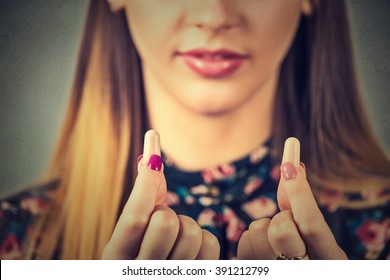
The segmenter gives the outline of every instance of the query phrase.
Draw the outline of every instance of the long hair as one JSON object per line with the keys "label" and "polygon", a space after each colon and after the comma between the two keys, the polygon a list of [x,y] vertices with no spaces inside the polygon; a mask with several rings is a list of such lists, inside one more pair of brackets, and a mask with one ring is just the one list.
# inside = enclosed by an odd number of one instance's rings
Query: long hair
{"label": "long hair", "polygon": [[[140,60],[131,38],[124,12],[111,13],[106,0],[91,1],[80,51],[73,89],[67,112],[47,176],[48,180],[58,180],[59,188],[53,201],[51,211],[38,220],[34,236],[29,243],[29,257],[48,259],[52,258],[73,259],[98,259],[110,237],[121,210],[130,193],[136,174],[134,159],[141,153],[143,135],[148,126],[144,96]],[[289,136],[297,136],[302,142],[302,158],[309,168],[313,185],[349,192],[365,189],[369,186],[374,190],[389,186],[389,161],[381,149],[371,130],[360,99],[355,74],[350,36],[345,2],[340,0],[319,1],[312,17],[302,17],[298,31],[290,49],[282,64],[274,109],[273,132],[273,154],[276,159],[280,158],[283,142]]]}
{"label": "long hair", "polygon": [[[340,192],[359,192],[363,190],[377,192],[390,187],[390,161],[381,148],[370,126],[367,114],[362,104],[360,90],[357,82],[347,9],[345,1],[329,0],[331,1],[318,1],[314,16],[310,17],[302,17],[294,42],[282,65],[274,110],[274,152],[280,160],[284,140],[290,136],[296,136],[301,142],[301,157],[309,169],[309,178],[312,182],[312,186]],[[351,202],[345,201],[345,206],[354,207],[365,206],[358,202]],[[390,197],[382,197],[383,202]]]}

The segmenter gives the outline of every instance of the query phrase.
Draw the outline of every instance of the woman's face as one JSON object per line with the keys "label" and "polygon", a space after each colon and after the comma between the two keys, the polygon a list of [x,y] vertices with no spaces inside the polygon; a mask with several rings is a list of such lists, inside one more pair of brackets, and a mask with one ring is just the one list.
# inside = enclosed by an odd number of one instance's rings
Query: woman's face
{"label": "woman's face", "polygon": [[141,58],[147,90],[153,89],[154,94],[165,94],[186,108],[202,114],[216,114],[235,109],[257,94],[262,94],[264,86],[268,81],[278,75],[279,67],[293,40],[306,0],[164,0],[122,0],[133,39]]}

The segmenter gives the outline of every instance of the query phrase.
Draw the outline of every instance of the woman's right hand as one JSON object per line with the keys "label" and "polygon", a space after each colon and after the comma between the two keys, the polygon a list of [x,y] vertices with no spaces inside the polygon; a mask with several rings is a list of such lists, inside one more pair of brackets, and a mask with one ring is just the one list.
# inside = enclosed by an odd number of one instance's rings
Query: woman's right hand
{"label": "woman's right hand", "polygon": [[217,238],[209,232],[200,228],[194,220],[186,216],[178,215],[170,208],[162,205],[165,201],[166,191],[166,181],[163,172],[163,166],[160,155],[160,148],[159,135],[156,131],[150,130],[145,134],[144,151],[143,157],[138,161],[138,175],[132,192],[115,227],[113,233],[102,254],[102,259],[219,259],[220,247]]}

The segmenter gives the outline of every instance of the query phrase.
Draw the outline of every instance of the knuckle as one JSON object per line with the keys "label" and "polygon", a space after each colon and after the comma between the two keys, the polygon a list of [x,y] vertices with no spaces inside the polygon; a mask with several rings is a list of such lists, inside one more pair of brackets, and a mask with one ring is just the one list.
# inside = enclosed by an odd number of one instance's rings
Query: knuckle
{"label": "knuckle", "polygon": [[281,227],[280,223],[284,224],[282,226],[291,225],[289,224],[294,224],[294,218],[291,210],[283,210],[275,215],[272,219],[271,224],[272,224],[279,227],[280,225]]}
{"label": "knuckle", "polygon": [[289,241],[294,235],[295,225],[288,219],[274,219],[276,220],[272,220],[268,230],[268,235],[270,240],[271,239],[278,243],[284,243]]}
{"label": "knuckle", "polygon": [[251,222],[248,229],[251,232],[259,232],[266,231],[268,228],[270,224],[271,220],[268,218],[265,218]]}
{"label": "knuckle", "polygon": [[282,243],[286,243],[290,238],[290,233],[286,230],[280,227],[279,227],[274,226],[270,227],[268,232],[268,236],[270,240],[275,240],[273,241],[280,244]]}
{"label": "knuckle", "polygon": [[306,239],[313,241],[318,240],[321,235],[322,229],[323,229],[321,225],[318,221],[308,220],[310,221],[305,221],[298,224],[298,227],[300,232],[305,238]]}
{"label": "knuckle", "polygon": [[209,231],[202,229],[202,246],[206,246],[208,248],[212,250],[219,250],[220,246],[219,242],[216,236],[209,232]]}
{"label": "knuckle", "polygon": [[241,235],[239,242],[246,241],[246,240],[248,237],[249,233],[249,229],[247,230],[245,230]]}
{"label": "knuckle", "polygon": [[138,232],[136,233],[142,232],[145,230],[149,222],[149,217],[145,215],[132,215],[128,217],[126,218],[128,219],[122,219],[124,220],[126,224],[123,226],[125,232],[131,233]]}
{"label": "knuckle", "polygon": [[136,183],[146,188],[153,186],[157,186],[160,184],[162,177],[160,172],[154,172],[148,169],[149,168],[144,168],[139,174],[139,176],[137,176]]}
{"label": "knuckle", "polygon": [[177,217],[177,216],[173,210],[167,207],[161,206],[157,206],[152,214],[151,221],[152,219],[154,225],[159,231],[163,232],[167,232],[173,230],[171,229],[175,229],[175,230],[179,228],[179,221]]}
{"label": "knuckle", "polygon": [[340,250],[339,254],[337,259],[340,260],[347,260],[348,258],[347,254],[339,248]]}
{"label": "knuckle", "polygon": [[187,216],[181,215],[178,216],[180,223],[180,228],[182,236],[189,239],[194,240],[201,239],[202,237],[202,232],[200,228],[196,222],[191,218]]}
{"label": "knuckle", "polygon": [[170,208],[166,206],[162,205],[156,205],[154,208],[153,212],[160,211],[160,210],[163,211],[167,211],[172,213],[175,214],[175,212]]}

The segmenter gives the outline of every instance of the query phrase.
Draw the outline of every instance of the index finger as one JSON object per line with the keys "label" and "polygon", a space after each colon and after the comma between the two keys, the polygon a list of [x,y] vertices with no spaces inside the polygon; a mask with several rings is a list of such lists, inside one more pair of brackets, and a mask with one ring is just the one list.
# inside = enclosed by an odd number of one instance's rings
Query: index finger
{"label": "index finger", "polygon": [[285,143],[281,168],[281,178],[279,186],[284,190],[291,209],[296,218],[301,219],[310,220],[318,215],[322,216],[310,187],[306,179],[305,169],[300,164],[300,143],[298,139],[290,136],[285,142]]}
{"label": "index finger", "polygon": [[145,135],[143,157],[138,163],[138,174],[131,194],[124,208],[124,212],[148,214],[150,216],[154,209],[156,200],[160,186],[166,182],[163,173],[163,167],[161,158],[160,137],[157,131],[153,130],[149,130]]}
{"label": "index finger", "polygon": [[154,209],[157,195],[161,184],[165,184],[165,181],[162,168],[162,164],[159,140],[159,134],[155,131],[149,131],[145,134],[144,155],[143,159],[147,158],[147,161],[139,160],[138,167],[138,175],[135,182],[134,187],[130,196],[117,223],[111,238],[105,249],[105,257],[117,259],[132,259],[136,257],[151,215]]}
{"label": "index finger", "polygon": [[300,165],[300,144],[297,138],[290,138],[286,140],[281,169],[281,178],[279,187],[283,187],[290,205],[293,215],[294,220],[303,239],[308,249],[310,257],[314,259],[318,258],[325,259],[342,258],[341,250],[338,246],[336,241],[319,208],[312,192],[309,184],[306,179],[306,175],[305,168]]}

